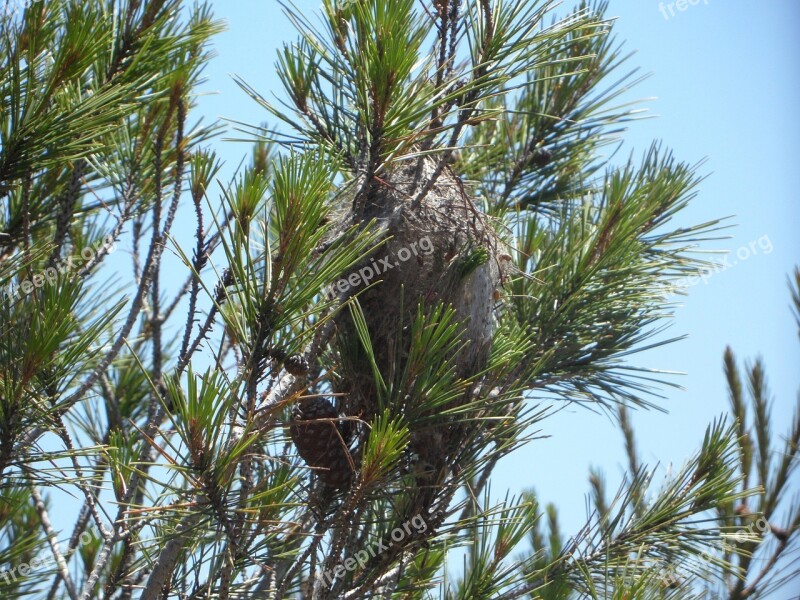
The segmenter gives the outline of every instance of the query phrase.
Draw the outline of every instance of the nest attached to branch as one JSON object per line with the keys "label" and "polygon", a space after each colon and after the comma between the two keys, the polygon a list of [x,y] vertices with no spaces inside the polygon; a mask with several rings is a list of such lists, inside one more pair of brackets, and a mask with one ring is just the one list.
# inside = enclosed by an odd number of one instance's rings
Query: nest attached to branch
{"label": "nest attached to branch", "polygon": [[[359,207],[354,208],[356,221],[366,224],[376,220],[384,241],[370,256],[341,278],[335,293],[357,294],[367,325],[377,366],[385,377],[402,366],[408,355],[410,330],[421,303],[427,310],[441,303],[453,307],[461,338],[458,351],[449,357],[457,378],[467,378],[480,372],[486,366],[495,327],[494,310],[509,261],[506,247],[486,216],[475,205],[459,179],[449,167],[445,167],[433,185],[429,184],[439,162],[433,158],[425,157],[391,169],[374,178]],[[338,372],[332,382],[337,399],[339,416],[369,422],[377,411],[376,386],[366,354],[360,344],[351,314],[346,309],[337,316],[336,345],[339,359]],[[411,433],[412,470],[442,475],[457,432],[445,422],[441,426]],[[309,466],[332,470],[343,464],[336,451],[327,459],[317,456],[317,463]],[[344,487],[351,481],[351,473],[343,471],[338,479]]]}

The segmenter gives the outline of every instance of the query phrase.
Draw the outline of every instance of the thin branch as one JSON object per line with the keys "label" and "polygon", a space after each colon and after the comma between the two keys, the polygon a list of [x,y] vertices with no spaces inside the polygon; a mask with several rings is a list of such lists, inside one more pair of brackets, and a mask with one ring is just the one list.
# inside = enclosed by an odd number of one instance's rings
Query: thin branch
{"label": "thin branch", "polygon": [[60,208],[56,217],[56,230],[53,242],[54,246],[48,262],[48,267],[55,267],[61,254],[61,250],[65,242],[69,228],[81,190],[82,179],[86,164],[84,160],[78,160],[72,168],[72,172],[67,190],[61,196],[58,201]]}
{"label": "thin branch", "polygon": [[58,573],[63,581],[69,595],[72,600],[78,600],[78,595],[66,561],[60,550],[56,533],[52,528],[51,522],[45,505],[37,486],[31,482],[30,492],[35,504],[35,507],[43,530],[48,539],[49,544],[58,569]]}
{"label": "thin branch", "polygon": [[[139,600],[160,600],[163,587],[172,573],[178,560],[185,549],[185,543],[191,532],[197,525],[202,515],[195,512],[186,516],[178,526],[174,535],[167,543],[159,554],[157,561],[149,575],[147,582]],[[196,502],[201,503],[204,499],[198,496]]]}

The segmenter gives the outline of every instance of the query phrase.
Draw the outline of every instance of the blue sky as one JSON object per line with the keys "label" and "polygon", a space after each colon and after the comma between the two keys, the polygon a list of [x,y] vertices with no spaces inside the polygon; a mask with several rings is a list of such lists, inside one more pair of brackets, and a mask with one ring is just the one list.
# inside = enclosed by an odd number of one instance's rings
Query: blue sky
{"label": "blue sky", "polygon": [[[666,390],[663,405],[670,413],[638,412],[633,416],[643,462],[680,465],[698,447],[707,424],[728,408],[721,353],[729,343],[741,359],[763,356],[775,402],[775,423],[780,433],[786,431],[799,388],[800,345],[789,309],[787,277],[800,257],[800,204],[797,191],[800,136],[800,3],[793,1],[700,0],[695,6],[685,2],[685,11],[653,0],[611,0],[609,14],[620,17],[614,31],[627,50],[636,51],[629,64],[653,75],[635,89],[630,98],[654,98],[644,104],[656,118],[635,122],[626,136],[625,153],[644,151],[653,139],[660,139],[688,163],[708,159],[700,172],[709,176],[701,185],[700,195],[680,219],[686,224],[733,215],[730,237],[707,248],[729,250],[729,267],[690,287],[668,336],[689,335],[687,340],[631,358],[636,365],[685,372],[675,379],[685,390]],[[555,502],[561,509],[562,531],[575,532],[585,520],[588,467],[604,468],[613,491],[625,464],[621,435],[606,417],[575,406],[562,411],[541,424],[547,439],[536,441],[501,464],[491,486],[496,498],[534,485],[543,500]],[[276,2],[260,0],[216,1],[215,14],[228,22],[229,29],[215,39],[218,55],[208,68],[205,90],[218,92],[200,99],[200,112],[210,118],[224,117],[256,125],[268,116],[233,83],[229,75],[237,74],[266,96],[281,89],[274,71],[275,49],[296,36]],[[248,147],[230,141],[219,148],[230,165],[236,165]],[[297,6],[306,11],[316,10],[319,3],[299,0]]]}

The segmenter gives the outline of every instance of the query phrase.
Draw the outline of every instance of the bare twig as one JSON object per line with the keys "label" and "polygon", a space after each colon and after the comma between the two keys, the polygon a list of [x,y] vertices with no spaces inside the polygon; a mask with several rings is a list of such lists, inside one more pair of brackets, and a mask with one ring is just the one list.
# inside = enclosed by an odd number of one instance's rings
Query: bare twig
{"label": "bare twig", "polygon": [[40,494],[37,486],[31,483],[31,495],[34,501],[36,510],[43,530],[48,539],[51,550],[56,563],[59,575],[63,581],[69,595],[72,600],[78,600],[77,592],[66,561],[60,550],[56,533],[52,528],[51,522],[43,500]]}

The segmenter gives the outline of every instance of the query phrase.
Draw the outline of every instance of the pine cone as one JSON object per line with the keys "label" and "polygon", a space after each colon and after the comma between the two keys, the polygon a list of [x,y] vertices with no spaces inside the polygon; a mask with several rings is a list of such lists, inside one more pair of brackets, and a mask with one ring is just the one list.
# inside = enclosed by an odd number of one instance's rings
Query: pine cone
{"label": "pine cone", "polygon": [[287,357],[284,362],[284,367],[289,374],[296,376],[302,376],[308,374],[309,366],[307,360],[301,354],[294,354]]}
{"label": "pine cone", "polygon": [[349,486],[353,476],[352,459],[338,428],[338,414],[333,404],[320,396],[302,400],[295,406],[290,427],[290,434],[300,455],[309,466],[314,468],[317,475],[324,483],[335,488],[343,488]]}

